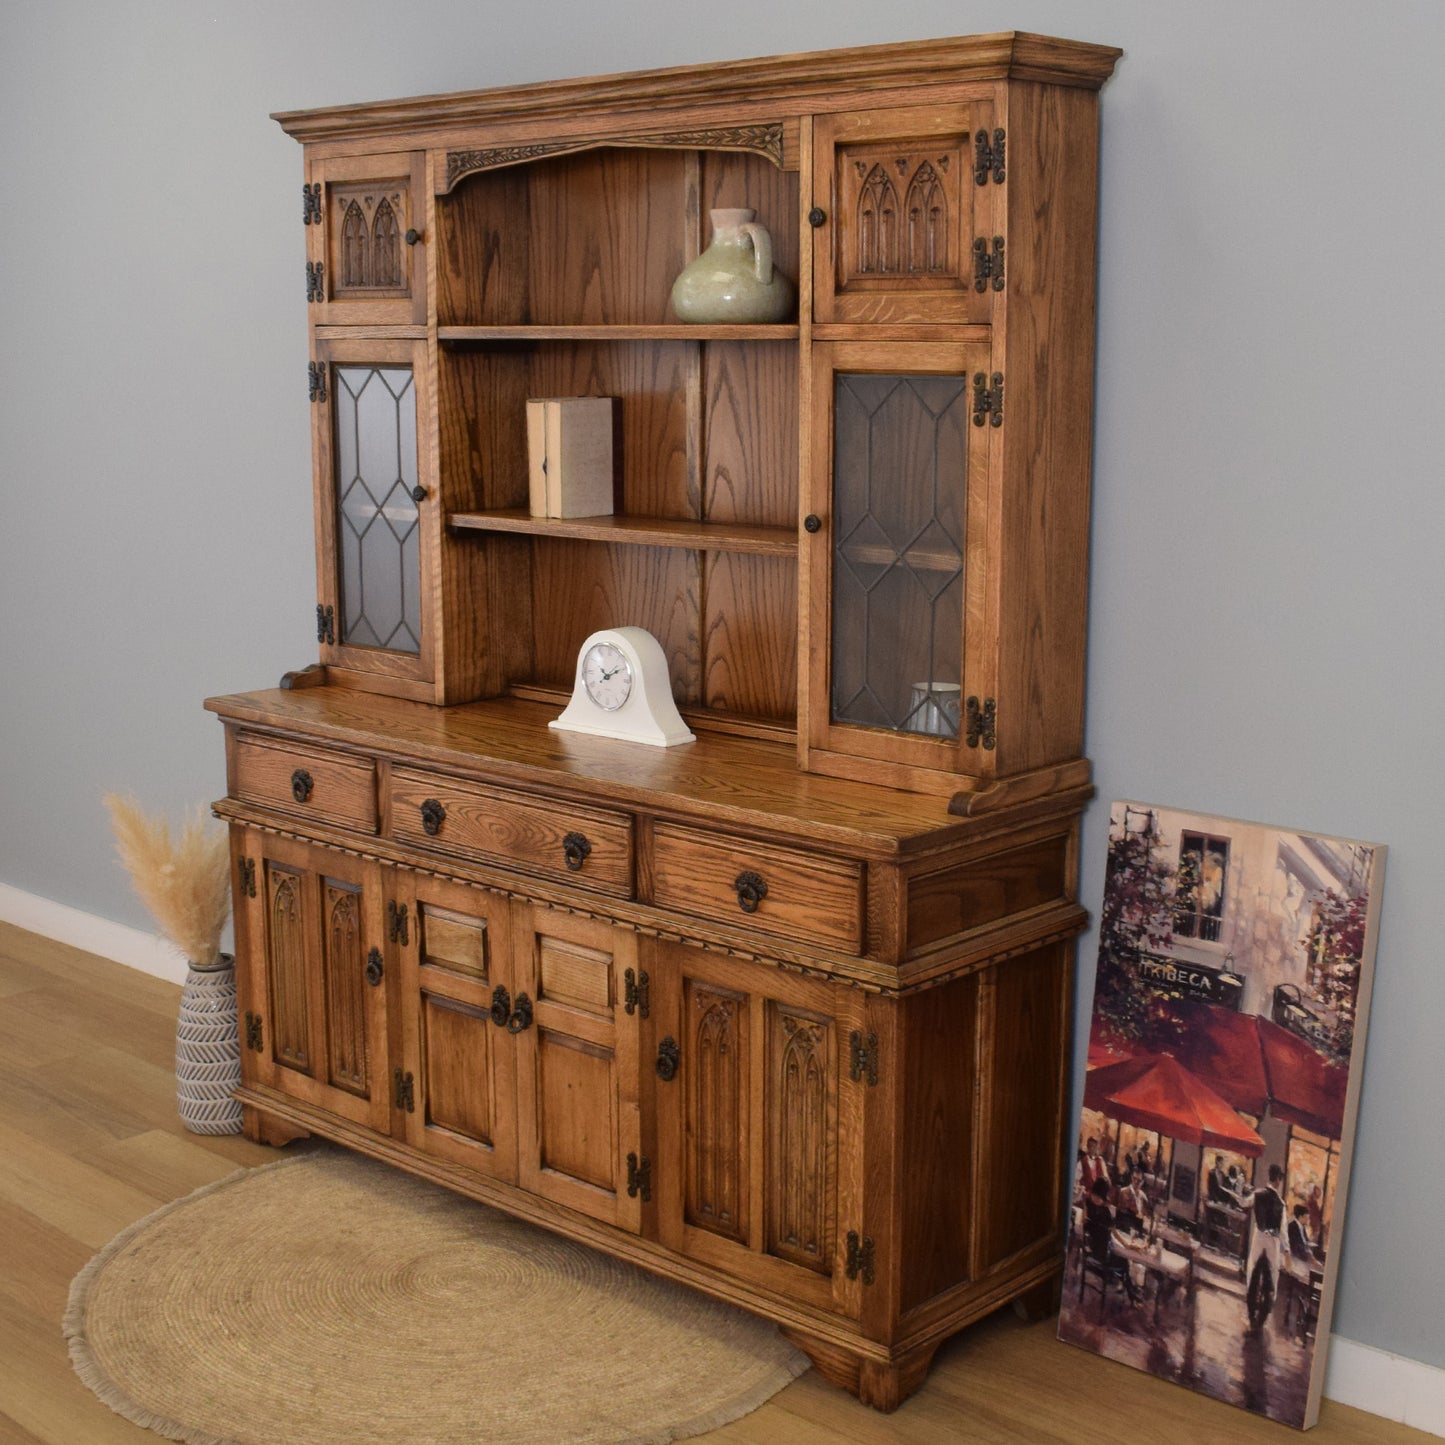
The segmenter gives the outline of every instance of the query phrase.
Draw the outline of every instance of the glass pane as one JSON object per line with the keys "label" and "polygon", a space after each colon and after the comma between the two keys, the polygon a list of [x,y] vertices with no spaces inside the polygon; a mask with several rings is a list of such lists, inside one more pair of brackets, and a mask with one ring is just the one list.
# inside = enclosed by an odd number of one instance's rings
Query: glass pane
{"label": "glass pane", "polygon": [[967,440],[970,407],[965,376],[838,374],[835,379],[832,713],[833,721],[953,738],[959,734]]}
{"label": "glass pane", "polygon": [[410,367],[337,366],[333,369],[339,554],[343,643],[415,654],[420,650],[418,507],[411,494],[417,483],[416,407]]}

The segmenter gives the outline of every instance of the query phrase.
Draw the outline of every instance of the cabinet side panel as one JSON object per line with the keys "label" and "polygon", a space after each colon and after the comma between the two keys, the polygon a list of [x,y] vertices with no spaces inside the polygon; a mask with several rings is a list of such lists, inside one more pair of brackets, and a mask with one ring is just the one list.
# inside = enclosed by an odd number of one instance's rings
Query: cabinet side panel
{"label": "cabinet side panel", "polygon": [[1009,773],[1079,757],[1082,748],[1095,329],[1095,236],[1097,201],[1097,96],[1094,92],[1021,83],[1010,87],[1008,134],[1008,277],[1003,438],[1003,604],[999,644],[998,747],[1000,773]]}
{"label": "cabinet side panel", "polygon": [[529,190],[524,167],[508,167],[463,181],[450,195],[438,198],[435,207],[438,248],[437,283],[437,312],[440,325],[521,325],[531,320],[528,223]]}
{"label": "cabinet side panel", "polygon": [[977,1141],[980,1213],[976,1231],[981,1273],[1031,1245],[1059,1234],[1061,1223],[1061,1132],[1064,1078],[1062,1059],[1068,1040],[1066,1001],[1071,944],[1056,944],[994,966],[982,987],[991,997],[979,1015],[980,1054],[988,1063],[978,1071],[980,1136]]}
{"label": "cabinet side panel", "polygon": [[905,1312],[968,1278],[971,1184],[977,988],[974,979],[966,978],[906,998],[902,1003],[904,1041],[902,1175],[906,1182],[902,1195],[901,1225],[902,1251],[901,1309]]}

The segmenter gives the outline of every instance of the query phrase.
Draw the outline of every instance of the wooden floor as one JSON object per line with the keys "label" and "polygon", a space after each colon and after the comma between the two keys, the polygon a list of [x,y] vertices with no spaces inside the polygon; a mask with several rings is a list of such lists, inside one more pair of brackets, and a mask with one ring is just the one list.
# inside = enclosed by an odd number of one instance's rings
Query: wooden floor
{"label": "wooden floor", "polygon": [[[0,923],[0,1442],[44,1442],[48,1445],[142,1445],[160,1438],[113,1415],[73,1375],[59,1327],[71,1280],[91,1255],[124,1227],[163,1204],[242,1166],[266,1162],[275,1152],[237,1138],[207,1139],[185,1133],[176,1116],[172,1070],[178,987]],[[1284,1441],[1297,1433],[1056,1342],[1051,1321],[1028,1327],[1005,1311],[944,1345],[926,1385],[893,1416],[881,1416],[826,1385],[811,1371],[755,1413],[702,1439],[750,1445],[820,1445],[824,1442],[1064,1442],[1068,1445]],[[1433,1437],[1326,1400],[1311,1444],[1425,1442]]]}

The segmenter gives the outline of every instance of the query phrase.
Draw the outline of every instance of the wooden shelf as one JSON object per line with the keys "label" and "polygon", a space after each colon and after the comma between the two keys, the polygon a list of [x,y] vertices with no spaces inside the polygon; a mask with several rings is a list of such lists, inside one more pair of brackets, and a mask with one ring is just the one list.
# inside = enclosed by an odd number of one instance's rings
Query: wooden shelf
{"label": "wooden shelf", "polygon": [[794,557],[798,549],[796,533],[792,528],[617,515],[569,519],[535,517],[523,508],[449,514],[448,524],[455,529],[528,534],[633,545]]}
{"label": "wooden shelf", "polygon": [[797,340],[801,331],[797,324],[735,324],[713,325],[661,324],[657,325],[593,325],[439,326],[438,338],[445,346],[515,341],[526,342],[590,340],[603,341],[691,341],[714,340],[787,341]]}

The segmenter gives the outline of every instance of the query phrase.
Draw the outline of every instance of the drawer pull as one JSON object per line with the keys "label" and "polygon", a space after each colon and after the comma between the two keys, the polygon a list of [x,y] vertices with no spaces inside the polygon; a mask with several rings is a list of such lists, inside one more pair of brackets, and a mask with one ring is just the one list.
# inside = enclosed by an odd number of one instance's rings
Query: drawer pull
{"label": "drawer pull", "polygon": [[740,908],[746,913],[755,913],[761,901],[767,896],[768,890],[766,882],[755,872],[748,870],[740,873],[734,881]]}
{"label": "drawer pull", "polygon": [[567,834],[563,841],[563,850],[567,868],[571,871],[580,871],[591,851],[592,845],[585,835],[575,831]]}
{"label": "drawer pull", "polygon": [[378,948],[372,947],[369,952],[365,972],[365,977],[368,984],[373,987],[379,986],[383,980],[384,974],[383,956]]}
{"label": "drawer pull", "polygon": [[676,1076],[680,1063],[680,1048],[674,1037],[668,1036],[659,1043],[655,1069],[657,1076],[664,1082],[671,1082]]}
{"label": "drawer pull", "polygon": [[510,995],[505,987],[498,984],[494,989],[489,1014],[491,1020],[498,1028],[507,1026],[512,1010]]}
{"label": "drawer pull", "polygon": [[424,831],[430,836],[435,836],[440,832],[442,824],[446,816],[446,810],[439,800],[432,798],[428,798],[420,804],[420,813]]}
{"label": "drawer pull", "polygon": [[516,1000],[516,1006],[506,1024],[507,1031],[512,1034],[518,1034],[530,1027],[533,1021],[533,1004],[526,993],[518,993]]}
{"label": "drawer pull", "polygon": [[314,781],[310,773],[306,769],[298,768],[291,774],[291,788],[294,799],[299,803],[307,803],[314,789]]}

